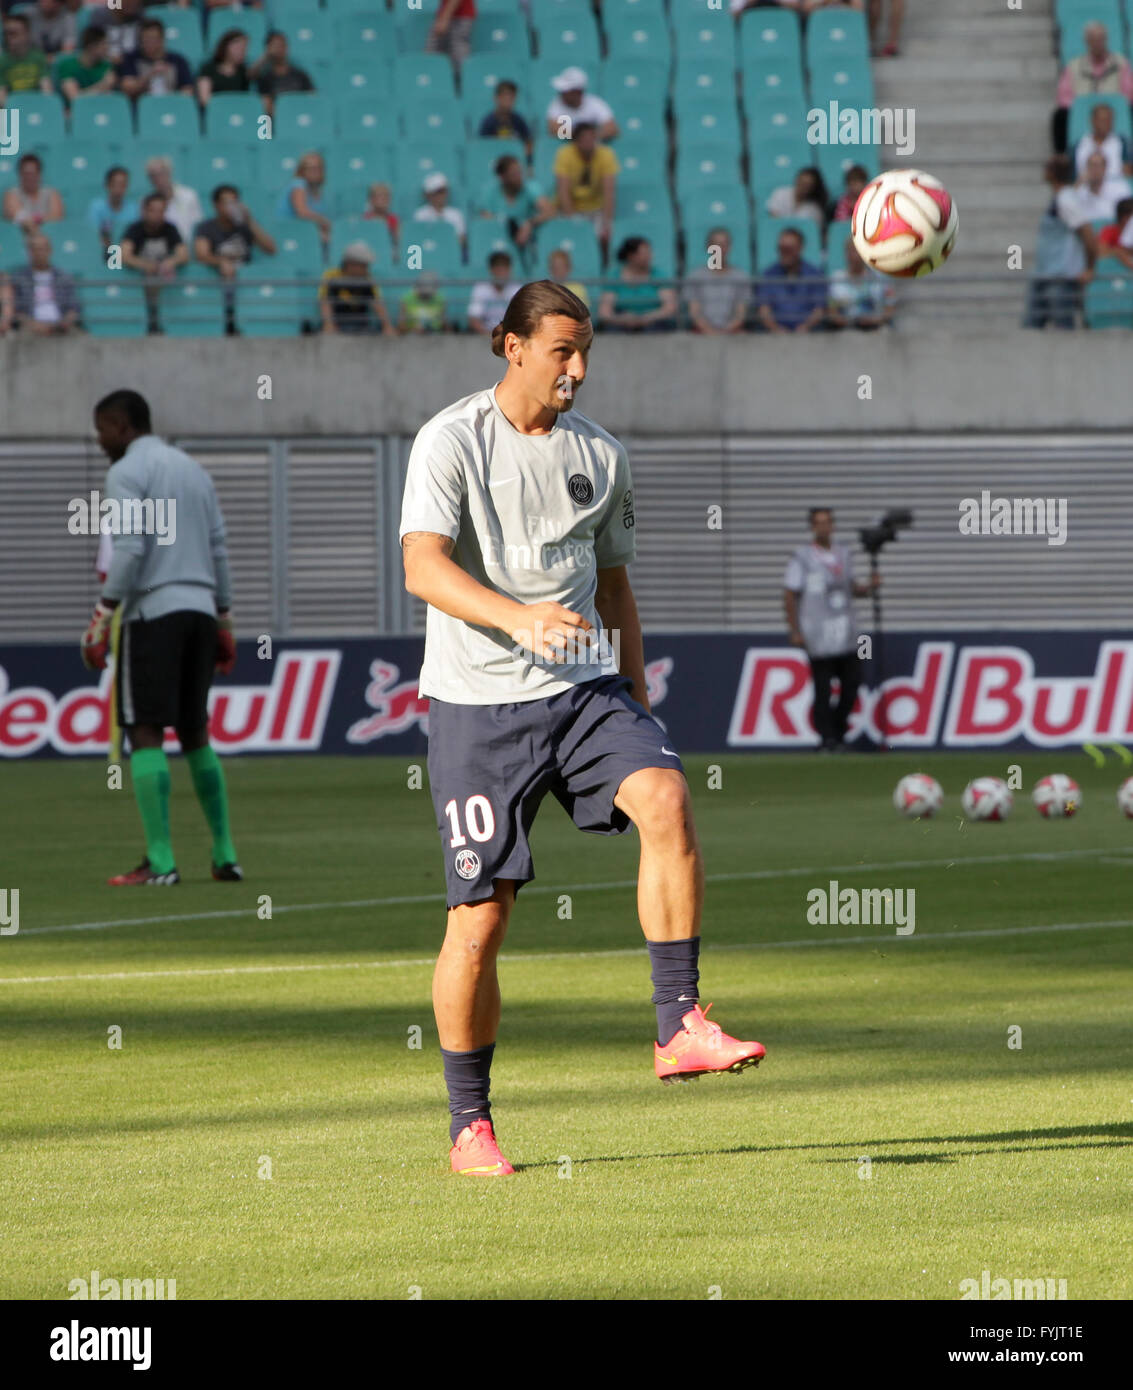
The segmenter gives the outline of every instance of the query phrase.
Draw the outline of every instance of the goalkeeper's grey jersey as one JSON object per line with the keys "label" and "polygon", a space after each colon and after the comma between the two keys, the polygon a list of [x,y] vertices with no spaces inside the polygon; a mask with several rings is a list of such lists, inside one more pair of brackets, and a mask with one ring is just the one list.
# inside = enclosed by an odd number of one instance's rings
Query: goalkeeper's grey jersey
{"label": "goalkeeper's grey jersey", "polygon": [[[122,620],[151,619],[179,610],[194,610],[211,614],[230,605],[231,597],[224,522],[212,481],[205,469],[187,454],[152,434],[133,439],[123,456],[108,469],[103,496],[120,504],[121,528],[113,536],[113,556],[101,596],[122,602]],[[139,516],[144,529],[136,529]]]}
{"label": "goalkeeper's grey jersey", "polygon": [[555,664],[519,650],[509,634],[461,621],[431,606],[427,607],[425,652],[418,694],[457,704],[499,704],[543,698],[618,670],[609,641],[601,642],[602,626],[594,604],[598,569],[626,565],[636,556],[632,486],[627,451],[615,438],[575,409],[560,415],[549,435],[521,435],[498,407],[493,387],[462,399],[433,417],[417,434],[410,456],[399,536],[416,531],[437,533],[455,539],[454,561],[477,581],[526,605],[552,600],[584,615],[593,626],[596,645],[577,663]]}
{"label": "goalkeeper's grey jersey", "polygon": [[819,658],[846,654],[856,646],[857,633],[853,607],[853,588],[852,561],[848,546],[834,543],[828,550],[813,543],[797,548],[788,563],[784,579],[784,587],[799,594],[799,624],[808,654]]}

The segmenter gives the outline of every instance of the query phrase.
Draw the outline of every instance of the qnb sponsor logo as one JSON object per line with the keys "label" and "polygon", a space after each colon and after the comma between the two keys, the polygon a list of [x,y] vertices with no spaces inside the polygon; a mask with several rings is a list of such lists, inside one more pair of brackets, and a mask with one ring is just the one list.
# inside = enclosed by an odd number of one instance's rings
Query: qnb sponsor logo
{"label": "qnb sponsor logo", "polygon": [[959,1281],[960,1300],[1067,1300],[1067,1279],[1054,1276],[1040,1276],[1036,1278],[1019,1278],[993,1277],[986,1268],[979,1278],[966,1278]]}
{"label": "qnb sponsor logo", "polygon": [[110,1327],[82,1326],[78,1320],[71,1320],[68,1326],[57,1326],[51,1330],[50,1356],[53,1361],[62,1362],[78,1361],[91,1362],[131,1362],[134,1370],[149,1370],[151,1363],[151,1329],[147,1327]]}
{"label": "qnb sponsor logo", "polygon": [[575,540],[569,537],[555,543],[511,544],[490,537],[482,542],[482,556],[485,567],[509,570],[528,570],[547,571],[561,568],[569,570],[590,569],[594,562],[594,548],[592,542]]}
{"label": "qnb sponsor logo", "polygon": [[19,153],[19,139],[20,111],[15,108],[0,109],[0,156],[10,157]]}
{"label": "qnb sponsor logo", "polygon": [[177,504],[175,498],[128,498],[122,499],[102,497],[97,490],[92,490],[89,496],[72,498],[68,504],[68,532],[73,535],[153,535],[158,545],[170,545],[176,541],[176,518]]}
{"label": "qnb sponsor logo", "polygon": [[[847,731],[851,740],[862,734],[878,743],[884,738],[897,747],[1005,745],[1021,739],[1043,748],[1097,741],[1125,742],[1133,739],[1133,642],[1101,642],[1093,675],[1038,677],[1029,651],[1012,645],[957,647],[953,642],[921,642],[912,674],[894,677],[877,688],[861,687]],[[733,747],[814,747],[818,741],[811,720],[813,688],[808,660],[793,648],[750,648],[745,655],[729,725],[728,744]]]}
{"label": "qnb sponsor logo", "polygon": [[[339,650],[288,651],[276,658],[270,684],[214,687],[209,696],[209,736],[218,751],[316,751],[321,745],[341,659]],[[97,687],[83,686],[57,697],[44,688],[31,686],[10,690],[7,671],[0,665],[0,757],[28,756],[46,745],[66,754],[105,754],[109,746],[111,671],[104,672]],[[165,743],[176,747],[175,737],[170,731]]]}
{"label": "qnb sponsor logo", "polygon": [[992,497],[989,489],[983,489],[978,497],[967,497],[960,500],[958,526],[961,534],[972,536],[1046,536],[1048,546],[1062,546],[1067,540],[1068,498]]}
{"label": "qnb sponsor logo", "polygon": [[912,935],[915,930],[915,889],[872,888],[868,889],[840,888],[837,880],[831,880],[825,888],[813,888],[807,892],[807,922],[812,925],[852,925],[893,927],[898,936]]}
{"label": "qnb sponsor logo", "polygon": [[894,148],[896,154],[907,157],[915,153],[915,112],[913,108],[844,108],[834,99],[825,106],[812,108],[807,113],[807,140],[812,145],[876,146],[883,144]]}
{"label": "qnb sponsor logo", "polygon": [[365,744],[385,736],[404,733],[418,726],[427,735],[428,725],[429,699],[418,695],[418,679],[399,682],[400,668],[395,664],[378,659],[370,663],[370,680],[365,692],[365,701],[375,713],[349,726],[346,737],[350,744]]}
{"label": "qnb sponsor logo", "polygon": [[73,1278],[68,1285],[71,1300],[176,1300],[176,1278],[123,1278],[101,1277],[99,1270],[91,1270],[89,1281],[84,1277]]}

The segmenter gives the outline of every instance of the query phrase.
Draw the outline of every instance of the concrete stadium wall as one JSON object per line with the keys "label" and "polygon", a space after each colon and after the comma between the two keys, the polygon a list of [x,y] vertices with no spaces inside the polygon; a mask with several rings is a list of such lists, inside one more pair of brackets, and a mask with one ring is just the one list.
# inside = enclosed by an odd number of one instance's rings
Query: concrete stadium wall
{"label": "concrete stadium wall", "polygon": [[[616,434],[890,431],[1055,431],[1127,428],[1130,422],[1130,333],[958,332],[944,329],[925,334],[807,338],[657,336],[645,341],[611,337],[597,340],[580,408]],[[31,340],[15,335],[0,342],[0,436],[9,439],[90,437],[90,406],[107,391],[128,386],[149,397],[159,433],[215,436],[410,434],[443,406],[498,379],[502,365],[483,340],[220,339],[101,339]],[[260,376],[272,378],[272,400],[257,399]],[[872,377],[872,400],[859,400],[859,376]]]}

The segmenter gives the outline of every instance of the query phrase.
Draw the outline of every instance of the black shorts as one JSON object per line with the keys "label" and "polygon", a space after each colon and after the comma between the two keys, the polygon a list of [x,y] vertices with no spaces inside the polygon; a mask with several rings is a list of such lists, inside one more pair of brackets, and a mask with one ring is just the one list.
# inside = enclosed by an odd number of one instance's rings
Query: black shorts
{"label": "black shorts", "polygon": [[148,725],[194,732],[208,725],[208,697],[217,659],[217,621],[212,615],[192,610],[179,610],[151,620],[134,620],[121,626],[116,680],[118,717],[121,726]]}
{"label": "black shorts", "polygon": [[448,907],[490,898],[497,878],[516,880],[516,890],[535,877],[529,837],[538,807],[549,790],[581,831],[602,835],[622,834],[631,822],[613,802],[621,783],[636,770],[657,767],[685,771],[659,722],[629,695],[631,680],[615,674],[574,686],[548,698],[494,705],[459,705],[430,699],[428,768],[431,791],[445,859]]}

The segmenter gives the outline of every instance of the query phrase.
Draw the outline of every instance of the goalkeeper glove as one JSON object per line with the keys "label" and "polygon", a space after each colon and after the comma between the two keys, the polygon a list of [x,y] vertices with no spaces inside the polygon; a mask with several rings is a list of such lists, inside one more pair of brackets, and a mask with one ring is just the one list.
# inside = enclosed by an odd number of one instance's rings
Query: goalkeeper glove
{"label": "goalkeeper glove", "polygon": [[216,670],[223,675],[229,675],[234,667],[236,659],[236,643],[232,615],[228,609],[217,615]]}
{"label": "goalkeeper glove", "polygon": [[110,642],[110,626],[114,610],[99,600],[80,644],[80,652],[84,665],[90,670],[102,670],[106,668]]}

